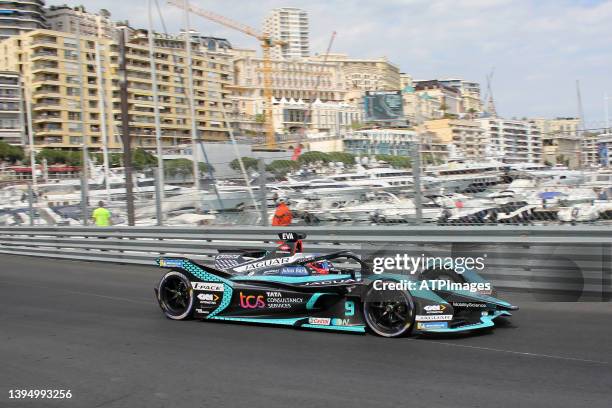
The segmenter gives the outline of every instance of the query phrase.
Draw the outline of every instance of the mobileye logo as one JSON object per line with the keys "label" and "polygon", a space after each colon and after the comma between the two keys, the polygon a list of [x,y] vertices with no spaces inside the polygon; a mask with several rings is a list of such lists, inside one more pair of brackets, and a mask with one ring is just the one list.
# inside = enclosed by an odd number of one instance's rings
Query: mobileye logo
{"label": "mobileye logo", "polygon": [[261,308],[265,308],[266,306],[263,294],[257,296],[253,295],[244,295],[241,291],[239,295],[241,309],[242,308],[248,309]]}

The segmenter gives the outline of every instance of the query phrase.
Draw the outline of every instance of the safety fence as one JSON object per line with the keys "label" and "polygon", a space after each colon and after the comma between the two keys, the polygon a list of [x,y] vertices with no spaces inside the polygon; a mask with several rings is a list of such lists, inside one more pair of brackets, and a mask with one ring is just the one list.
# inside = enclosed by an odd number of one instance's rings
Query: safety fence
{"label": "safety fence", "polygon": [[[532,293],[545,300],[573,301],[582,300],[610,300],[612,292],[612,229],[607,227],[549,226],[484,226],[477,228],[465,228],[434,226],[403,226],[399,227],[356,227],[346,228],[300,227],[294,231],[307,233],[304,252],[323,253],[344,250],[354,251],[369,263],[375,262],[375,258],[393,257],[400,253],[410,258],[463,260],[480,258],[484,266],[480,273],[498,288]],[[157,256],[183,256],[209,264],[220,250],[271,249],[277,247],[279,229],[270,227],[205,227],[183,228],[161,227],[0,227],[0,253],[87,261],[150,265],[154,267]]]}

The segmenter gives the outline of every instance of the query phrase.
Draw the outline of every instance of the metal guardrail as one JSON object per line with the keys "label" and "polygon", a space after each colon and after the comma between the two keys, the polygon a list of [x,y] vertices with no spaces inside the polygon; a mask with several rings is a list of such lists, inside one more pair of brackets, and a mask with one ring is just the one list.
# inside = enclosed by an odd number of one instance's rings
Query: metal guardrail
{"label": "metal guardrail", "polygon": [[[308,227],[292,228],[308,235],[305,245],[307,252],[325,253],[340,250],[352,250],[366,259],[386,254],[402,252],[414,256],[486,256],[486,267],[481,274],[499,288],[527,291],[556,300],[610,300],[612,291],[612,229],[608,227],[550,226],[533,227],[499,226],[468,228],[425,226],[396,227],[352,227],[348,228]],[[162,227],[0,227],[0,253],[101,262],[153,265],[156,256],[183,256],[208,263],[220,249],[271,249],[277,246],[277,235],[280,229],[272,227],[204,227],[184,228]]]}

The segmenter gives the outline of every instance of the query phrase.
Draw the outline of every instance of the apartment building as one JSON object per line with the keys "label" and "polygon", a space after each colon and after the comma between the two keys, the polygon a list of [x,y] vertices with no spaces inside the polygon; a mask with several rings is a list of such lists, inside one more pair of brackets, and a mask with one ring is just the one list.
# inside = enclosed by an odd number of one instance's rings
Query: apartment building
{"label": "apartment building", "polygon": [[594,167],[598,166],[601,162],[601,151],[600,137],[605,137],[606,133],[585,132],[582,134],[581,149],[581,167]]}
{"label": "apartment building", "polygon": [[44,13],[44,0],[27,0],[25,1],[2,1],[0,5],[1,12],[0,15],[0,40],[25,32],[38,29],[48,28]]}
{"label": "apartment building", "polygon": [[399,67],[391,62],[385,57],[373,59],[368,59],[352,58],[345,54],[339,54],[331,53],[329,54],[313,56],[309,60],[316,61],[325,61],[329,64],[336,64],[341,68],[345,83],[343,85],[345,89],[350,90],[356,89],[363,92],[367,91],[386,90],[401,90],[401,80]]}
{"label": "apartment building", "polygon": [[543,161],[552,165],[557,164],[565,165],[572,169],[580,168],[582,160],[582,151],[583,137],[579,131],[580,119],[576,118],[559,118],[549,119],[538,118],[529,120],[539,129],[542,136],[543,152]]}
{"label": "apartment building", "polygon": [[[468,159],[483,159],[485,155],[485,130],[476,122],[471,120],[443,118],[443,119],[428,120],[423,123],[425,132],[431,136],[431,145],[453,145],[456,151]],[[437,157],[442,159],[444,157]]]}
{"label": "apartment building", "polygon": [[21,145],[24,143],[24,120],[21,87],[19,74],[15,72],[0,71],[0,140],[10,144]]}
{"label": "apartment building", "polygon": [[[119,57],[117,44],[111,38],[82,36],[79,42],[74,34],[48,30],[36,30],[7,39],[0,43],[0,69],[17,71],[22,75],[26,97],[31,103],[35,145],[41,147],[78,148],[85,141],[93,149],[102,147],[103,125],[108,137],[109,149],[120,149],[122,145],[119,132],[121,121],[118,68]],[[183,37],[158,36],[155,40],[155,60],[157,69],[161,115],[162,143],[167,147],[191,141],[191,127]],[[227,94],[223,87],[231,82],[231,61],[228,54],[204,50],[199,39],[192,38],[194,86],[198,137],[207,140],[226,140],[228,130],[224,123],[222,112]],[[146,31],[136,31],[126,46],[130,132],[134,146],[153,149],[155,145],[155,135],[152,88],[147,35]],[[96,53],[99,54],[101,76],[97,76]]]}
{"label": "apartment building", "polygon": [[[336,64],[323,64],[319,62],[288,60],[272,60],[272,77],[273,99],[277,104],[282,100],[309,103],[318,100],[324,102],[335,101],[339,102],[344,100],[346,92],[343,87],[344,82],[342,72]],[[231,97],[233,104],[232,112],[233,118],[246,126],[241,128],[250,132],[257,120],[261,121],[264,110],[263,69],[263,61],[252,52],[239,51],[235,53],[233,83],[228,89],[232,92]]]}
{"label": "apartment building", "polygon": [[286,7],[273,9],[265,20],[263,25],[264,29],[263,31],[271,35],[273,39],[282,41],[287,44],[284,45],[272,47],[271,54],[274,59],[300,59],[309,57],[310,53],[309,36],[309,24],[308,13],[304,10],[297,8]]}
{"label": "apartment building", "polygon": [[[229,136],[229,128],[225,113],[231,109],[231,102],[228,98],[230,92],[227,87],[232,83],[232,57],[227,51],[228,41],[201,36],[197,33],[191,31],[193,86],[198,138],[209,141],[227,141]],[[162,138],[165,145],[174,145],[184,143],[191,138],[191,117],[189,112],[188,73],[186,68],[187,56],[185,50],[184,33],[176,36],[171,35],[155,34],[155,54],[162,123]],[[132,36],[127,46],[127,56],[131,117],[135,125],[132,134],[140,136],[141,146],[154,146],[154,125],[152,87],[149,62],[148,35],[147,30],[137,30]],[[116,93],[114,101],[115,106],[114,111],[118,113],[119,100]]]}
{"label": "apartment building", "polygon": [[440,118],[446,115],[452,115],[456,117],[462,116],[463,108],[463,98],[460,90],[454,87],[445,84],[437,80],[413,80],[415,92],[420,98],[423,105],[422,109],[426,117],[433,118]]}
{"label": "apartment building", "polygon": [[594,164],[603,167],[607,167],[611,166],[612,162],[612,133],[604,133],[599,135],[598,135],[596,144],[597,160]]}
{"label": "apartment building", "polygon": [[542,137],[541,132],[535,124],[528,121],[520,120],[510,120],[498,118],[480,118],[476,120],[484,130],[484,136],[483,145],[488,146],[489,151],[497,153],[505,162],[510,163],[526,162],[527,163],[541,163],[543,158]]}
{"label": "apartment building", "polygon": [[480,84],[476,82],[454,78],[456,79],[442,79],[438,80],[441,84],[457,89],[460,93],[462,99],[461,104],[461,114],[466,114],[474,117],[480,115],[483,111],[481,96]]}
{"label": "apartment building", "polygon": [[109,11],[103,9],[96,13],[87,12],[84,6],[70,7],[66,5],[60,6],[50,6],[45,12],[46,19],[50,29],[56,31],[61,31],[71,33],[76,33],[80,30],[81,35],[88,36],[113,38],[116,29],[116,25],[110,18],[111,15]]}

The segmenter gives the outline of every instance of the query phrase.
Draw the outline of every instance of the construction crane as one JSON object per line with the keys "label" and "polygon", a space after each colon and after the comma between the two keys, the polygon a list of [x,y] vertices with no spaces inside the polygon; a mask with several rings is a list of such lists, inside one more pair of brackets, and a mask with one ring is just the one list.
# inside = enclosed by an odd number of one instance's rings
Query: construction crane
{"label": "construction crane", "polygon": [[491,71],[486,77],[487,85],[487,89],[484,100],[486,104],[485,111],[490,115],[497,118],[497,114],[494,101],[491,83],[492,83],[492,79],[495,71],[495,67],[492,67]]}
{"label": "construction crane", "polygon": [[213,12],[207,11],[191,5],[187,2],[183,0],[167,0],[168,4],[193,13],[209,20],[238,31],[255,38],[259,41],[262,49],[263,61],[263,86],[264,108],[264,114],[266,129],[266,148],[273,149],[276,145],[276,141],[273,121],[272,102],[273,93],[272,84],[272,74],[271,47],[286,45],[287,43],[283,41],[273,39],[269,33],[263,33],[256,29]]}

